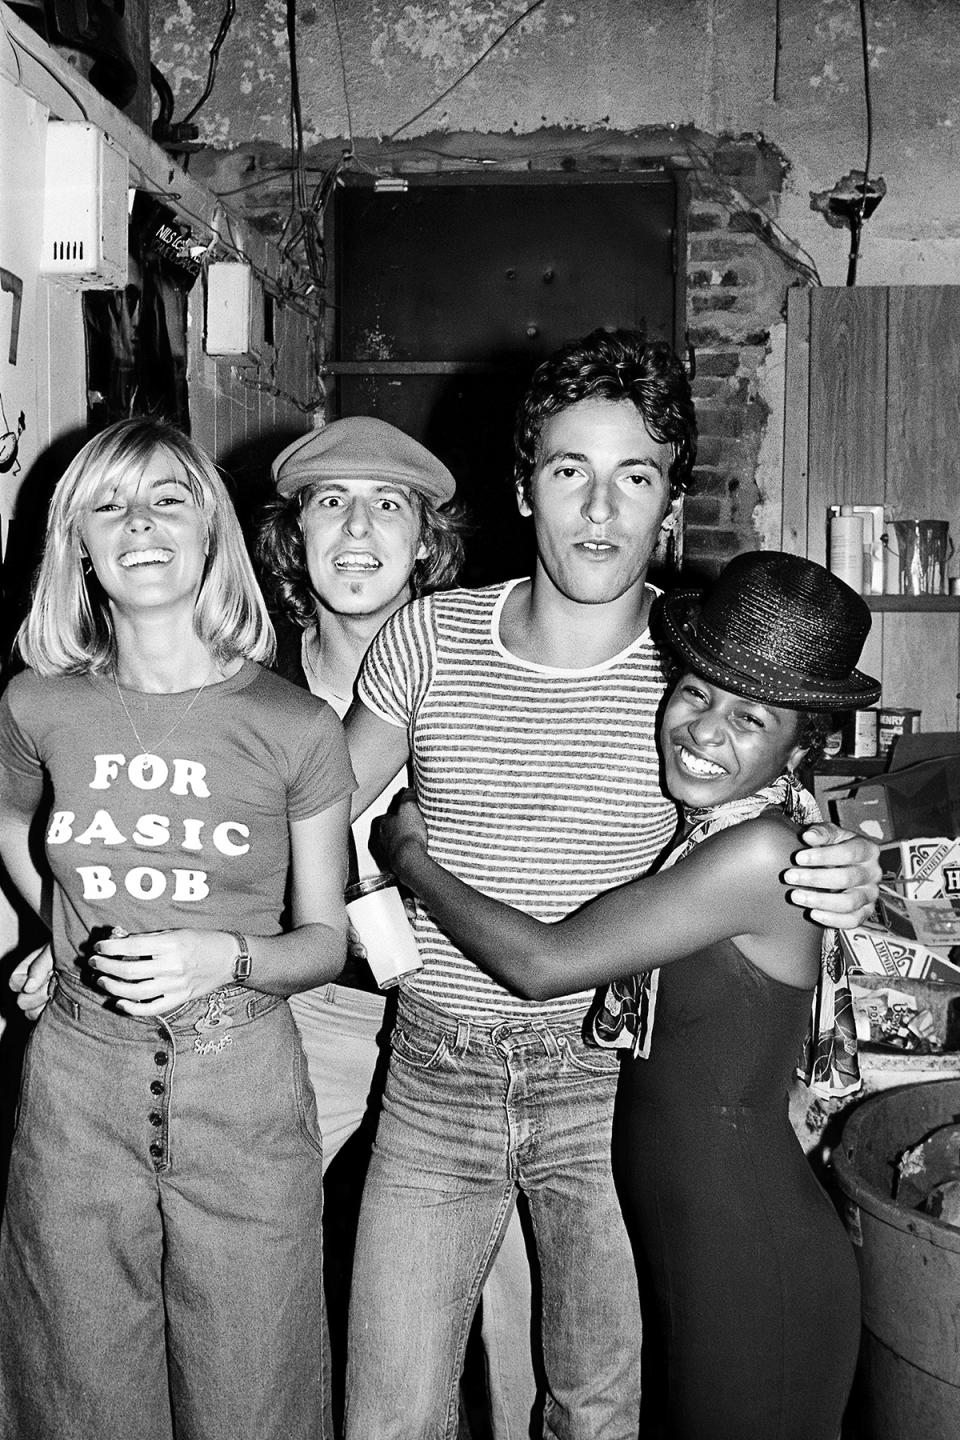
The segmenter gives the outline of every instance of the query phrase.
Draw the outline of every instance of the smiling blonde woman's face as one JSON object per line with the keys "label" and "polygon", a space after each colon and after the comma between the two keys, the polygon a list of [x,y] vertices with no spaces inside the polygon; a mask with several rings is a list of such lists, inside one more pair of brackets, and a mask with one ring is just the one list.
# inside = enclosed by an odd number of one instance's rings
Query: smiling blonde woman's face
{"label": "smiling blonde woman's face", "polygon": [[181,461],[162,450],[156,450],[138,475],[125,476],[115,485],[105,486],[84,506],[79,527],[80,540],[100,584],[111,603],[125,608],[153,607],[185,600],[192,605],[203,581],[208,545],[207,523],[195,487]]}

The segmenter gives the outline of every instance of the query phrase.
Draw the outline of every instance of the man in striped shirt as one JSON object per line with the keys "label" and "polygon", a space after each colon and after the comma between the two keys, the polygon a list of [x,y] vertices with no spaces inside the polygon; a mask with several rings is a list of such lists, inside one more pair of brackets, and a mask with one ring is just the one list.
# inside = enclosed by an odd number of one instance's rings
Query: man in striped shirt
{"label": "man in striped shirt", "polygon": [[[595,894],[646,872],[672,836],[677,815],[660,788],[654,719],[666,685],[661,659],[647,628],[653,592],[645,578],[661,532],[675,524],[695,454],[695,418],[685,371],[669,347],[623,332],[596,332],[541,365],[521,408],[517,434],[517,503],[536,525],[537,559],[532,579],[431,596],[398,610],[376,638],[362,669],[348,729],[361,809],[409,756],[434,857],[466,882],[543,920],[557,919]],[[519,1191],[527,1207],[538,1305],[532,1333],[544,1374],[544,1433],[576,1439],[635,1440],[638,1428],[640,1331],[634,1266],[609,1168],[610,1131],[618,1064],[616,1052],[588,1047],[582,1035],[590,993],[544,1002],[523,1001],[480,972],[418,906],[416,931],[425,967],[402,987],[383,1108],[363,1202],[352,1290],[347,1440],[456,1436],[458,1379],[473,1309]],[[825,853],[824,888],[849,887],[842,897],[797,896],[860,917],[877,876],[874,847],[856,839]]]}

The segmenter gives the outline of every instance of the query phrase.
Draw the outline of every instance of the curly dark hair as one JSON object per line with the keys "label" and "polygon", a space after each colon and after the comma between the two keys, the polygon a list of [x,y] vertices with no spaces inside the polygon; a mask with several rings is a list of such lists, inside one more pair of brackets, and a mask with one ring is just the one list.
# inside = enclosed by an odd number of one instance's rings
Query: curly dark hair
{"label": "curly dark hair", "polygon": [[[309,628],[317,619],[317,600],[309,580],[300,517],[304,497],[310,493],[310,487],[305,487],[289,497],[275,497],[264,506],[256,540],[256,555],[262,584],[273,608],[302,628]],[[413,596],[420,596],[455,584],[464,560],[464,533],[467,527],[464,510],[456,501],[437,508],[418,492],[411,490],[411,500],[418,512],[420,525],[419,539],[427,554],[416,562],[410,577]]]}
{"label": "curly dark hair", "polygon": [[671,495],[675,497],[690,486],[697,445],[696,419],[687,372],[672,348],[663,341],[647,341],[643,334],[632,330],[599,328],[580,340],[566,343],[538,367],[518,410],[515,432],[515,483],[522,498],[529,499],[529,485],[535,466],[542,425],[547,418],[581,400],[594,397],[615,401],[627,398],[634,404],[654,440],[674,447],[669,472]]}

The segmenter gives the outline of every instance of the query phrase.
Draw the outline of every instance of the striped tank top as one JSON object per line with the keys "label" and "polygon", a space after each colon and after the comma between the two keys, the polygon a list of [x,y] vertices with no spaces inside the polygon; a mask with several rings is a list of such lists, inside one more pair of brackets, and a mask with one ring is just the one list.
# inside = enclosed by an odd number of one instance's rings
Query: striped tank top
{"label": "striped tank top", "polygon": [[[407,729],[418,797],[429,831],[431,855],[464,882],[545,922],[560,919],[592,896],[644,874],[675,832],[676,808],[660,789],[655,717],[666,686],[662,662],[648,632],[603,664],[578,671],[546,667],[514,657],[500,641],[500,618],[505,598],[520,580],[481,589],[439,592],[405,606],[388,620],[368,652],[357,683],[360,700],[382,720]],[[426,1001],[459,1018],[490,1024],[502,1019],[530,1019],[590,1005],[592,991],[544,1002],[517,998],[467,959],[418,903],[414,928],[425,967],[406,983]]]}

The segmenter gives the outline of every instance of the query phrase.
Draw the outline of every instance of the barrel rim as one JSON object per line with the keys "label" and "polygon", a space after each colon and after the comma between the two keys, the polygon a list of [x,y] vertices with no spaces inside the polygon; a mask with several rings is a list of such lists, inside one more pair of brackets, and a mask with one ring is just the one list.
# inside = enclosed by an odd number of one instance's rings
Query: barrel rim
{"label": "barrel rim", "polygon": [[856,1171],[847,1147],[865,1123],[870,1111],[906,1092],[931,1087],[941,1088],[952,1085],[957,1091],[957,1118],[960,1122],[960,1077],[947,1080],[936,1080],[888,1088],[869,1096],[846,1116],[837,1143],[831,1153],[830,1163],[840,1189],[845,1197],[876,1218],[904,1233],[926,1241],[941,1249],[960,1253],[960,1228],[902,1205],[872,1185]]}

